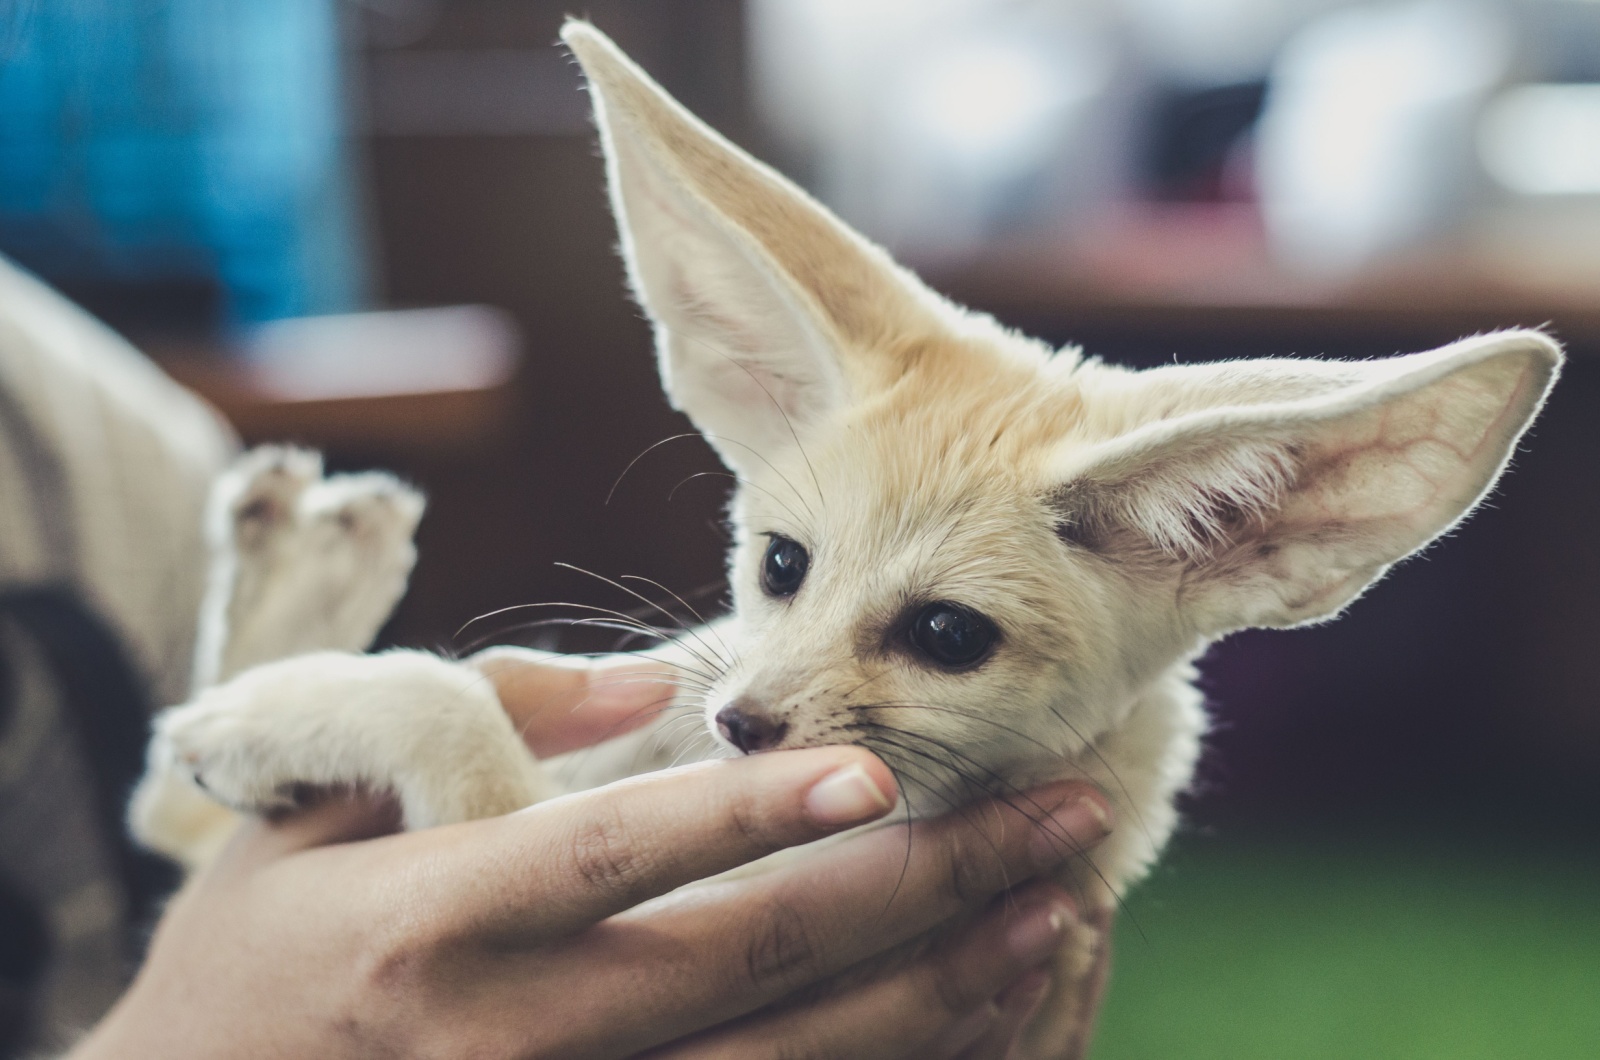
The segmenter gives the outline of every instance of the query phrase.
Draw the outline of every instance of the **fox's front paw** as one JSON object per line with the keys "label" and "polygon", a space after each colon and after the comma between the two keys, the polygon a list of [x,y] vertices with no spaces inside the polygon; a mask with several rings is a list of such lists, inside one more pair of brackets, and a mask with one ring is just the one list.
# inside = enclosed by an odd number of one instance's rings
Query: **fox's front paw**
{"label": "fox's front paw", "polygon": [[407,827],[426,827],[509,813],[539,800],[546,790],[542,771],[497,699],[493,684],[475,669],[425,653],[402,651],[373,656],[320,651],[259,666],[157,716],[151,771],[189,777],[216,802],[248,814],[269,814],[297,806],[301,797],[329,787],[356,787],[393,794],[400,801]]}
{"label": "fox's front paw", "polygon": [[365,647],[402,592],[416,555],[412,539],[425,506],[421,493],[382,471],[331,476],[312,485],[299,500],[296,547],[307,580],[334,581],[344,590],[343,597],[361,597],[370,602],[349,611],[347,622],[360,618],[364,628],[371,628],[363,643],[348,648]]}
{"label": "fox's front paw", "polygon": [[274,542],[294,528],[298,503],[308,488],[323,479],[321,454],[308,450],[276,445],[258,447],[243,454],[218,480],[214,488],[208,534],[213,550],[233,548],[240,557],[255,556],[271,548]]}
{"label": "fox's front paw", "polygon": [[196,702],[167,711],[158,720],[155,740],[164,745],[162,754],[175,772],[188,775],[212,800],[243,814],[268,815],[297,807],[305,786],[282,769],[281,757],[268,716],[224,693],[205,695]]}
{"label": "fox's front paw", "polygon": [[248,451],[217,483],[212,498],[207,531],[214,557],[196,672],[199,688],[225,679],[250,666],[313,650],[361,650],[369,645],[403,593],[416,556],[412,538],[425,505],[419,493],[390,475],[374,472],[323,477],[320,455],[302,450],[271,446]]}

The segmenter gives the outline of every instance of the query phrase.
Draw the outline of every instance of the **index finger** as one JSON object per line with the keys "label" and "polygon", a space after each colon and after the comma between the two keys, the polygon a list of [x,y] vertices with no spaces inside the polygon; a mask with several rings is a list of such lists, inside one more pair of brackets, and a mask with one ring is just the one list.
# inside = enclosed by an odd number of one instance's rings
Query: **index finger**
{"label": "index finger", "polygon": [[391,838],[389,847],[405,859],[408,844],[426,844],[435,855],[418,887],[436,892],[417,896],[434,908],[451,909],[463,934],[543,940],[563,937],[682,885],[718,874],[787,847],[803,844],[878,818],[892,810],[898,789],[888,768],[870,752],[853,746],[834,746],[707,762],[640,776],[538,804],[510,815]]}
{"label": "index finger", "polygon": [[663,660],[626,654],[600,657],[565,655],[517,647],[493,647],[464,660],[490,679],[505,711],[530,748],[542,758],[582,748],[625,733],[646,724],[672,704],[678,692],[679,673]]}

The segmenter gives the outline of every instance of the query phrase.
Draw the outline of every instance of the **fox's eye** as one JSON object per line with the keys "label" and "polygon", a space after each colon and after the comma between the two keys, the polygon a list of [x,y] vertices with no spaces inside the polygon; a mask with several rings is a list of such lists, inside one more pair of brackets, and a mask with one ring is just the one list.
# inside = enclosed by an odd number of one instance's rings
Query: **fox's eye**
{"label": "fox's eye", "polygon": [[761,575],[762,587],[769,595],[783,597],[792,596],[799,590],[808,570],[809,556],[803,546],[789,538],[773,534],[763,561]]}
{"label": "fox's eye", "polygon": [[985,616],[961,605],[948,602],[935,602],[922,609],[913,620],[910,630],[910,639],[917,649],[929,658],[943,666],[957,668],[971,666],[987,655],[998,636],[995,626]]}

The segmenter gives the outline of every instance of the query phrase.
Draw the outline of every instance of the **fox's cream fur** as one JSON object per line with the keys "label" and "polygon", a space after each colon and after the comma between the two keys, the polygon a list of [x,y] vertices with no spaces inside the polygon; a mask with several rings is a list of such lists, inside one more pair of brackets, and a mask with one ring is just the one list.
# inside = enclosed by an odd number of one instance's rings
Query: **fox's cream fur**
{"label": "fox's cream fur", "polygon": [[[912,813],[932,814],[985,792],[1007,796],[1055,777],[1089,777],[1109,794],[1121,825],[1071,882],[1096,905],[1145,874],[1175,827],[1174,801],[1191,777],[1206,721],[1190,663],[1213,639],[1244,627],[1297,625],[1332,618],[1398,561],[1453,527],[1490,490],[1551,387],[1561,359],[1557,344],[1534,330],[1483,335],[1425,354],[1359,363],[1277,359],[1132,372],[1035,342],[942,299],[782,177],[729,144],[678,105],[591,26],[572,22],[563,34],[589,77],[630,282],[655,324],[664,386],[734,472],[733,615],[701,639],[666,648],[686,668],[711,668],[707,723],[728,702],[782,727],[781,747],[862,742],[897,768]],[[297,785],[361,782],[398,791],[412,827],[507,811],[540,798],[552,781],[525,751],[476,668],[409,651],[357,657],[400,594],[421,502],[386,479],[322,479],[307,457],[276,451],[232,471],[219,490],[213,534],[217,557],[194,702],[163,714],[131,819],[142,839],[192,864],[204,859],[232,820],[200,791],[245,812],[276,806]],[[933,663],[905,636],[906,617],[932,601],[950,601],[988,617],[999,639],[978,665],[956,671]],[[762,591],[760,568],[772,534],[804,546],[811,563],[798,591],[782,598]],[[1058,1056],[1068,1003],[1047,1004],[1029,1043],[1030,1056]],[[649,731],[590,761],[578,784],[602,781],[655,738]],[[363,601],[336,614],[323,607],[330,586]]]}

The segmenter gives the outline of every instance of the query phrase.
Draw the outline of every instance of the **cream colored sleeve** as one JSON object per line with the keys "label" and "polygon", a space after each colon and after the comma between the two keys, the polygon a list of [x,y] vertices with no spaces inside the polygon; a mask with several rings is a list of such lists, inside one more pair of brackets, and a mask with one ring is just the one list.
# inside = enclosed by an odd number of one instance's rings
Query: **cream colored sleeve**
{"label": "cream colored sleeve", "polygon": [[0,257],[0,583],[31,585],[67,581],[118,633],[157,704],[175,702],[186,695],[195,622],[204,576],[200,515],[210,484],[238,448],[232,430],[209,405],[170,379],[126,341],[35,278]]}

